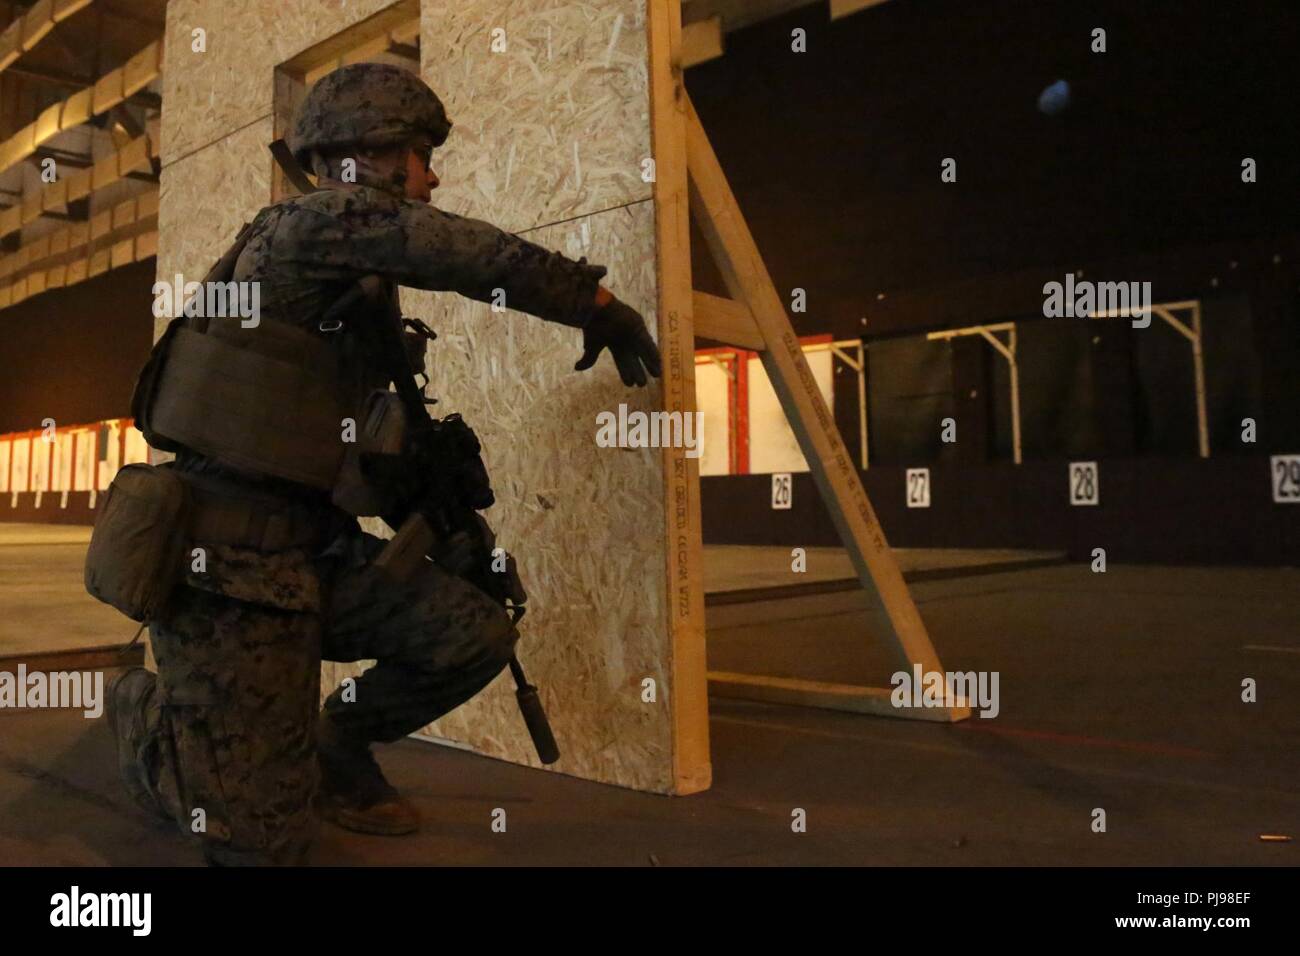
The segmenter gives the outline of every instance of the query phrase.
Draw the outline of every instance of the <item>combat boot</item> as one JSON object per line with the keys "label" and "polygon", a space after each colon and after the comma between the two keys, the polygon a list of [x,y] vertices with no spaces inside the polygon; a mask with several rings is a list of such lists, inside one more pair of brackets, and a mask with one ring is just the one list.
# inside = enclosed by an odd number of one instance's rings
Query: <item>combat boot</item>
{"label": "combat boot", "polygon": [[318,750],[321,773],[321,784],[318,807],[323,818],[341,827],[355,832],[374,835],[406,835],[419,830],[419,811],[386,780],[367,743],[351,741],[337,731],[326,717],[321,717],[318,733]]}
{"label": "combat boot", "polygon": [[156,692],[156,675],[142,667],[131,667],[117,674],[106,687],[106,714],[114,744],[119,774],[130,797],[146,813],[170,820],[169,815],[159,802],[150,783],[152,754],[157,745],[157,735],[149,726],[147,711],[151,698]]}

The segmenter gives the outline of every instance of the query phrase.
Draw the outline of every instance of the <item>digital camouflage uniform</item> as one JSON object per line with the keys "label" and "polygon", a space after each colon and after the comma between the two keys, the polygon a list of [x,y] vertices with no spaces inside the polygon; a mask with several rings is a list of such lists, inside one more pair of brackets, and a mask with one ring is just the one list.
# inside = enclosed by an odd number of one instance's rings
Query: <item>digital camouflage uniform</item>
{"label": "digital camouflage uniform", "polygon": [[[294,517],[299,532],[289,546],[257,547],[258,529],[230,529],[190,543],[205,550],[206,568],[190,571],[149,630],[158,667],[156,685],[136,687],[129,728],[119,732],[119,759],[136,798],[196,833],[212,863],[298,863],[312,839],[319,777],[317,750],[320,661],[378,660],[355,684],[355,703],[336,690],[325,703],[320,727],[351,742],[392,741],[409,734],[472,697],[506,667],[518,636],[505,610],[481,591],[429,562],[403,586],[380,577],[368,564],[383,543],[361,532],[356,520],[330,505],[327,493],[272,477],[242,472],[212,458],[181,452],[175,465],[217,503],[228,494],[261,496]],[[339,352],[345,385],[359,396],[391,378],[351,331],[321,332],[320,317],[361,276],[377,273],[393,283],[487,300],[500,288],[511,308],[577,327],[590,317],[602,268],[571,260],[486,224],[400,197],[400,185],[375,181],[362,170],[357,187],[328,182],[319,191],[268,206],[253,220],[233,278],[260,283],[261,323],[289,323],[322,336]],[[366,121],[360,77],[384,84],[387,67],[364,74],[349,68],[334,90],[358,96],[353,117]]]}

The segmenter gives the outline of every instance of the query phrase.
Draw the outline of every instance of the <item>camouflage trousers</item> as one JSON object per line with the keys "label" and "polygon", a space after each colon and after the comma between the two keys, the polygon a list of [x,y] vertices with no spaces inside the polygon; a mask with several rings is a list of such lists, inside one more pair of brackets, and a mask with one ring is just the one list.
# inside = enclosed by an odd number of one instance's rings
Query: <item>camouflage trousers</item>
{"label": "camouflage trousers", "polygon": [[141,774],[160,812],[201,842],[208,862],[227,865],[302,863],[317,828],[314,800],[319,781],[316,741],[320,704],[320,661],[377,661],[349,687],[336,689],[324,703],[323,716],[349,740],[391,742],[411,733],[470,699],[506,667],[518,636],[505,610],[477,588],[428,562],[412,580],[399,586],[374,572],[368,564],[383,544],[379,539],[356,532],[324,558],[217,551],[205,575],[191,575],[149,630],[158,668],[156,687],[138,701],[137,725],[145,728],[134,746]]}

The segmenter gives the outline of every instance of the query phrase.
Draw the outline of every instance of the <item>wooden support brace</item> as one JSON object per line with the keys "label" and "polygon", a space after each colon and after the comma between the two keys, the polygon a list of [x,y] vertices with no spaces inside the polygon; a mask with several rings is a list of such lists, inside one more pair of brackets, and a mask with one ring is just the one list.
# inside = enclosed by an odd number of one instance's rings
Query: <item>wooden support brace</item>
{"label": "wooden support brace", "polygon": [[683,25],[681,33],[682,38],[681,53],[683,67],[688,68],[723,55],[723,36],[721,16],[715,15],[707,19],[693,22]]}
{"label": "wooden support brace", "polygon": [[[691,206],[733,300],[746,305],[766,347],[760,354],[761,359],[863,587],[879,597],[887,618],[898,663],[907,668],[919,663],[925,673],[942,672],[942,666],[860,480],[855,463],[845,447],[804,355],[799,341],[692,103],[686,98],[686,138]],[[944,719],[961,719],[969,715],[969,708],[951,707]]]}
{"label": "wooden support brace", "polygon": [[725,672],[709,672],[709,692],[716,697],[756,700],[771,703],[804,706],[878,716],[899,717],[945,723],[958,721],[970,717],[969,703],[964,701],[953,707],[895,707],[891,699],[892,690],[836,683]]}
{"label": "wooden support brace", "polygon": [[884,3],[887,0],[830,0],[830,18],[834,20]]}
{"label": "wooden support brace", "polygon": [[693,294],[693,307],[696,336],[755,351],[763,351],[767,346],[755,323],[748,306],[734,300],[716,296],[696,290]]}

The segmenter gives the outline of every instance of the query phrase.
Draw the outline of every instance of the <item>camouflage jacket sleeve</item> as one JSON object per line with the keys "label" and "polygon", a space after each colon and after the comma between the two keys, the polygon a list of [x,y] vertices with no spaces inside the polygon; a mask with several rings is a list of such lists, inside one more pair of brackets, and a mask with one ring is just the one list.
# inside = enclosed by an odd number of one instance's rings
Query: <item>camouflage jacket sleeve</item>
{"label": "camouflage jacket sleeve", "polygon": [[452,291],[480,301],[492,301],[498,289],[504,291],[504,305],[556,323],[581,327],[590,315],[598,282],[606,271],[604,267],[571,260],[485,222],[452,214],[419,202],[376,198],[367,190],[364,200],[359,191],[341,194],[328,214],[305,228],[294,229],[301,261],[313,261],[363,273],[378,273],[404,286],[437,291]]}

